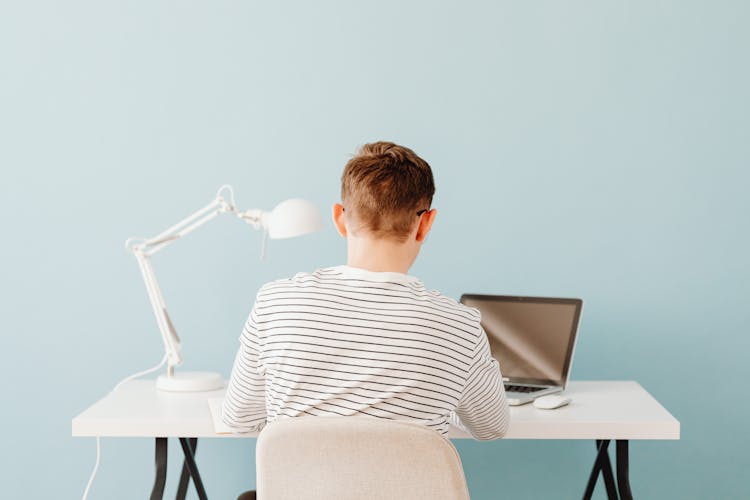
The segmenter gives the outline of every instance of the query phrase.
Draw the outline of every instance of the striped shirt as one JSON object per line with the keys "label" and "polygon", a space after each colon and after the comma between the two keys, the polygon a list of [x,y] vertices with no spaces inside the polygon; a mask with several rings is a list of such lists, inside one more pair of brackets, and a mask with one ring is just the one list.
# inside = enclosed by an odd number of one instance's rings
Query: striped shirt
{"label": "striped shirt", "polygon": [[268,283],[262,287],[243,331],[223,406],[223,421],[236,432],[251,432],[278,418],[304,416],[341,416],[364,415],[381,418],[417,422],[446,434],[450,423],[461,423],[478,440],[501,438],[508,428],[509,414],[499,365],[491,356],[487,338],[480,324],[479,311],[465,306],[435,291],[426,290],[421,281],[409,275],[389,272],[373,272],[346,266],[339,266]]}

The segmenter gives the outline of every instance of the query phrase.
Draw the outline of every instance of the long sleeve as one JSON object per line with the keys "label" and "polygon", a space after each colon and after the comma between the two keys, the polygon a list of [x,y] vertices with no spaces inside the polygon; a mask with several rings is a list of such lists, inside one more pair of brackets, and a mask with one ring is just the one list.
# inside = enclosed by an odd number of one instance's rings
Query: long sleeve
{"label": "long sleeve", "polygon": [[492,358],[486,334],[481,327],[466,384],[455,412],[461,422],[476,440],[491,440],[503,437],[507,431],[509,424],[509,411],[502,378],[498,362]]}
{"label": "long sleeve", "polygon": [[258,361],[259,353],[259,337],[254,308],[240,336],[240,346],[236,356],[222,409],[222,418],[224,423],[237,433],[258,431],[266,424],[265,379]]}

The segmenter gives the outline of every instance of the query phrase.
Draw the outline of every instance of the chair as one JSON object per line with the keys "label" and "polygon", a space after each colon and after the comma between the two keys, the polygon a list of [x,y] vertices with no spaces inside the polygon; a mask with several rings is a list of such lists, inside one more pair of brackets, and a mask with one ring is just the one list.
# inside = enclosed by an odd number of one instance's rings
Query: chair
{"label": "chair", "polygon": [[398,499],[409,500],[468,500],[469,496],[459,456],[451,442],[433,430],[415,423],[391,421],[368,417],[300,417],[281,419],[267,425],[257,438],[256,459],[257,500],[328,500],[335,499],[358,500]]}

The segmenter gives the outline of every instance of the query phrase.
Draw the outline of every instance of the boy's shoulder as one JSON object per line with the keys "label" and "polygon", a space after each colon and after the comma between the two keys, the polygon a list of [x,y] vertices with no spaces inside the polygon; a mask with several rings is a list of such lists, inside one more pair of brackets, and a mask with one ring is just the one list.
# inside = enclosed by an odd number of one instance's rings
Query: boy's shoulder
{"label": "boy's shoulder", "polygon": [[261,298],[270,298],[276,293],[300,287],[313,288],[317,285],[323,284],[328,279],[330,279],[331,275],[330,270],[333,268],[323,268],[310,272],[300,272],[291,277],[278,279],[270,281],[261,286],[258,291],[256,299]]}
{"label": "boy's shoulder", "polygon": [[334,268],[321,268],[311,272],[297,272],[294,276],[286,278],[282,278],[270,281],[260,287],[259,294],[286,286],[290,286],[306,284],[317,282],[330,276],[330,271]]}
{"label": "boy's shoulder", "polygon": [[[394,282],[387,280],[382,282],[398,286],[399,295],[421,302],[430,307],[435,308],[459,317],[468,322],[479,324],[481,317],[479,310],[465,305],[437,290],[427,289],[422,281],[410,275],[408,280],[398,280]],[[299,287],[312,287],[323,284],[332,284],[339,280],[346,280],[352,277],[341,273],[341,266],[321,268],[311,272],[300,272],[291,277],[274,280],[263,285],[258,293],[259,297],[284,289]],[[357,279],[349,283],[355,285]]]}
{"label": "boy's shoulder", "polygon": [[481,315],[478,309],[464,305],[455,299],[444,294],[437,290],[426,290],[426,292],[430,297],[430,302],[444,310],[462,318],[477,326],[479,326],[481,319]]}

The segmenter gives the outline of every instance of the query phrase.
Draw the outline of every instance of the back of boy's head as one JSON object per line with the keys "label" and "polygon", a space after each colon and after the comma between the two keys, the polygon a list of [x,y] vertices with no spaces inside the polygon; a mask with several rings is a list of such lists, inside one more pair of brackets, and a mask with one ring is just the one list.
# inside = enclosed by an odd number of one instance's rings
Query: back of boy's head
{"label": "back of boy's head", "polygon": [[375,237],[404,241],[415,226],[418,219],[417,212],[430,208],[435,189],[433,176],[429,164],[414,153],[411,149],[389,142],[376,142],[363,145],[346,165],[341,180],[341,197],[349,222],[354,225],[354,232],[363,231]]}

